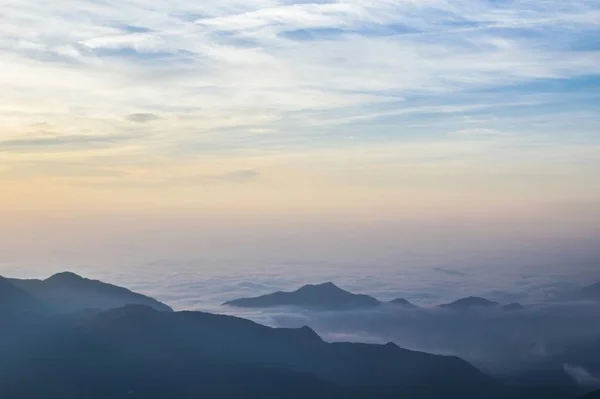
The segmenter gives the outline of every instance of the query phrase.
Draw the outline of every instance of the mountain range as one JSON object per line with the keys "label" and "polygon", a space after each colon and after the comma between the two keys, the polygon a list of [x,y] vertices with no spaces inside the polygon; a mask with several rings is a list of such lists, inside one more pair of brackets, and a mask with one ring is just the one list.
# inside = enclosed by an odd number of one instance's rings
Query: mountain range
{"label": "mountain range", "polygon": [[489,300],[485,298],[471,296],[471,297],[462,298],[450,303],[446,304],[439,305],[441,308],[457,310],[484,309],[499,308],[505,310],[512,310],[512,311],[525,309],[525,307],[518,303],[513,303],[505,305],[501,305],[500,303]]}
{"label": "mountain range", "polygon": [[[339,398],[362,399],[423,398],[428,399],[462,398],[573,399],[562,391],[522,387],[492,378],[458,357],[436,355],[403,349],[394,344],[328,343],[310,328],[272,328],[238,317],[190,311],[175,312],[165,304],[123,288],[88,279],[69,273],[61,273],[45,280],[0,280],[0,397],[26,399],[59,398],[71,399],[138,398],[153,399],[232,398]],[[338,309],[359,306],[377,306],[382,303],[371,297],[348,293],[330,283],[298,289],[306,303],[317,307],[321,299],[329,308]],[[571,355],[557,361],[578,361]],[[299,296],[282,295],[288,302]],[[593,347],[581,347],[582,352],[589,353]]]}
{"label": "mountain range", "polygon": [[[495,381],[468,363],[456,357],[434,355],[402,349],[393,344],[381,345],[346,343],[327,343],[308,327],[296,329],[270,328],[241,318],[198,312],[171,312],[159,305],[160,311],[148,305],[128,304],[121,306],[123,301],[141,301],[145,297],[70,274],[62,274],[39,283],[0,279],[0,294],[4,310],[0,315],[0,397],[25,399],[54,397],[67,398],[246,398],[250,397],[313,398],[438,398],[450,393],[464,398],[497,397],[501,390]],[[62,305],[67,293],[79,300],[79,305],[69,304],[69,313]],[[56,294],[57,281],[68,287],[58,301]],[[50,303],[32,296],[34,286]],[[43,284],[54,288],[39,289]]]}
{"label": "mountain range", "polygon": [[[292,292],[285,292],[281,291],[256,297],[243,298],[227,301],[222,305],[246,308],[265,308],[281,306],[292,306],[316,310],[350,310],[380,306],[385,303],[371,296],[362,294],[355,294],[342,289],[331,282],[314,285],[308,284]],[[501,308],[507,310],[520,310],[524,307],[517,303],[502,306],[498,303],[479,297],[466,297],[448,304],[441,304],[441,308],[457,310],[466,310],[476,308]],[[417,306],[403,298],[398,298],[386,303],[401,306],[407,308],[416,308]]]}

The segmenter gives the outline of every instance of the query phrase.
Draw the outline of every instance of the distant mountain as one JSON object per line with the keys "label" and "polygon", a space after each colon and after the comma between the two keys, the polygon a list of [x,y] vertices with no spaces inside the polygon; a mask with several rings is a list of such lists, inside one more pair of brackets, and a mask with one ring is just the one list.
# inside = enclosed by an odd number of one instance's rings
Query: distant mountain
{"label": "distant mountain", "polygon": [[584,288],[580,291],[580,297],[583,299],[600,300],[600,282],[591,285]]}
{"label": "distant mountain", "polygon": [[450,309],[459,310],[463,310],[477,308],[495,308],[501,305],[500,304],[489,300],[484,298],[471,296],[457,300],[451,303],[439,305],[440,307]]}
{"label": "distant mountain", "polygon": [[398,298],[388,302],[388,303],[401,306],[408,308],[417,308],[417,306],[407,300],[403,298]]}
{"label": "distant mountain", "polygon": [[95,280],[87,279],[70,272],[63,272],[52,276],[45,280],[32,280],[10,279],[12,284],[56,310],[68,312],[86,309],[97,309],[104,310],[121,307],[130,304],[146,305],[160,311],[173,311],[170,307],[152,298],[131,291],[127,289]]}
{"label": "distant mountain", "polygon": [[315,285],[306,285],[293,292],[283,292],[281,291],[257,297],[249,298],[242,298],[226,302],[222,305],[250,308],[263,308],[279,306],[294,306],[313,309],[334,310],[344,310],[373,307],[381,304],[381,302],[371,296],[351,293],[340,288],[331,282]]}
{"label": "distant mountain", "polygon": [[45,310],[44,304],[37,299],[25,291],[17,287],[9,280],[3,277],[0,277],[0,312],[35,312]]}

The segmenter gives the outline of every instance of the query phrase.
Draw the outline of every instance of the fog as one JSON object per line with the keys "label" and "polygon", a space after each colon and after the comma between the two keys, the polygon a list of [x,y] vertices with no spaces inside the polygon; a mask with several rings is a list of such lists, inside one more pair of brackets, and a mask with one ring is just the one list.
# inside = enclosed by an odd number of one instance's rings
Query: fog
{"label": "fog", "polygon": [[597,361],[591,353],[588,359],[582,349],[587,345],[599,350],[600,320],[597,315],[600,310],[600,304],[580,302],[576,303],[552,303],[533,305],[523,311],[509,311],[500,309],[486,309],[457,311],[433,307],[409,309],[389,304],[373,309],[336,312],[318,312],[299,309],[277,309],[258,312],[248,311],[238,313],[264,323],[285,327],[311,326],[328,340],[382,343],[393,342],[404,348],[448,355],[457,355],[492,373],[499,374],[543,365],[549,367],[571,362],[580,368],[589,363],[595,373],[599,372]]}

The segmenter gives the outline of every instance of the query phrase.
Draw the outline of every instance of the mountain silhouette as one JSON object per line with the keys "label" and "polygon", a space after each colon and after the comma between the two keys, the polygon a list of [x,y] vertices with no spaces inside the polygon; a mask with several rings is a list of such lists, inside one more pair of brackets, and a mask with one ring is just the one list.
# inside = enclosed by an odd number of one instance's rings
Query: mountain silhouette
{"label": "mountain silhouette", "polygon": [[124,306],[130,304],[146,305],[160,311],[173,311],[170,307],[152,298],[131,291],[125,288],[85,278],[70,272],[63,272],[54,275],[44,280],[32,280],[10,279],[12,284],[56,310],[66,312],[87,309],[96,309],[105,310]]}
{"label": "mountain silhouette", "polygon": [[[161,311],[147,305],[133,304],[102,310],[98,308],[82,311],[83,306],[73,306],[73,312],[30,311],[52,307],[5,279],[0,279],[0,397],[26,399],[58,398],[65,399],[143,398],[148,399],[194,399],[198,398],[237,399],[247,398],[388,399],[504,398],[531,399],[550,398],[531,390],[524,396],[518,388],[504,386],[459,357],[435,355],[401,348],[395,344],[328,343],[310,328],[272,328],[242,318],[193,311],[175,312]],[[55,287],[65,286],[72,297],[91,303],[98,290],[124,291],[68,273],[29,285],[51,284]],[[331,292],[341,292],[354,296],[330,284],[303,287],[300,292],[319,293],[331,300]],[[49,296],[54,306],[59,303],[54,296]],[[336,306],[348,306],[347,302],[334,302]],[[72,285],[79,287],[74,297]],[[564,360],[577,360],[572,355]]]}
{"label": "mountain silhouette", "polygon": [[451,391],[462,397],[475,397],[475,393],[494,392],[495,384],[492,379],[459,358],[434,355],[402,349],[393,344],[379,345],[344,343],[327,343],[308,327],[296,329],[270,328],[241,318],[198,312],[182,312],[172,313],[158,312],[144,306],[129,306],[101,313],[84,324],[85,331],[112,351],[123,354],[135,361],[140,357],[146,361],[160,362],[162,368],[181,369],[182,360],[190,367],[201,369],[214,366],[206,365],[207,358],[219,365],[253,365],[293,373],[295,379],[300,375],[313,377],[324,387],[340,387],[341,391],[354,392],[364,392],[373,395],[416,397],[435,397],[441,392]]}
{"label": "mountain silhouette", "polygon": [[439,305],[440,307],[449,309],[460,310],[464,310],[476,308],[494,308],[499,306],[498,302],[494,302],[484,298],[471,296],[457,300],[453,302],[446,304]]}
{"label": "mountain silhouette", "polygon": [[388,303],[396,305],[398,305],[409,308],[417,308],[417,306],[407,300],[403,298],[397,298],[395,299],[388,302]]}
{"label": "mountain silhouette", "polygon": [[381,304],[381,302],[371,296],[351,293],[340,288],[331,282],[314,285],[306,285],[293,292],[283,292],[281,291],[257,297],[238,299],[226,302],[222,305],[251,308],[263,308],[281,306],[294,306],[313,309],[334,310],[344,310],[373,307]]}
{"label": "mountain silhouette", "polygon": [[492,379],[461,359],[405,350],[393,344],[381,345],[345,343],[327,343],[308,327],[293,329],[271,328],[241,318],[198,312],[161,312],[144,305],[129,305],[93,314],[74,313],[69,316],[34,316],[14,318],[0,313],[0,322],[8,327],[0,329],[0,397],[26,399],[56,397],[71,399],[81,398],[98,399],[104,398],[189,399],[201,397],[220,398],[356,398],[444,398],[448,394],[463,398],[498,397],[499,387]]}

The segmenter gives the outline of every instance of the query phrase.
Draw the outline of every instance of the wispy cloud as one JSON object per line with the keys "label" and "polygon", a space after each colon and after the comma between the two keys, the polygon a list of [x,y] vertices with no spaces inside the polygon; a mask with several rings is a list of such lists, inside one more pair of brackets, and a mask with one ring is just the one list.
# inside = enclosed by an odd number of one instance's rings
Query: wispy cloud
{"label": "wispy cloud", "polygon": [[126,116],[127,120],[132,122],[143,123],[154,121],[160,119],[160,116],[157,115],[152,113],[133,113],[135,114],[130,114]]}
{"label": "wispy cloud", "polygon": [[[596,40],[600,26],[600,6],[591,0],[502,2],[487,0],[290,1],[286,0],[171,2],[128,0],[97,3],[55,1],[44,5],[32,0],[10,1],[3,3],[3,22],[0,27],[0,54],[2,98],[0,109],[0,141],[5,163],[33,150],[47,158],[59,154],[61,159],[83,157],[88,151],[107,152],[117,164],[173,163],[170,171],[193,160],[205,162],[208,155],[221,156],[218,171],[263,169],[264,163],[275,167],[284,155],[293,160],[308,159],[324,150],[352,158],[356,146],[379,149],[398,148],[416,141],[431,143],[440,161],[459,151],[473,155],[473,141],[489,141],[477,158],[496,159],[508,156],[507,148],[532,148],[542,140],[560,149],[565,143],[584,146],[598,143],[595,116],[600,109],[600,50]],[[31,136],[30,125],[43,122],[51,124],[54,137]]]}
{"label": "wispy cloud", "polygon": [[37,151],[41,150],[46,151],[51,151],[56,148],[71,147],[71,148],[95,146],[121,142],[132,138],[127,136],[97,135],[55,135],[53,136],[45,136],[0,140],[0,151],[4,150]]}

